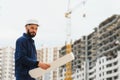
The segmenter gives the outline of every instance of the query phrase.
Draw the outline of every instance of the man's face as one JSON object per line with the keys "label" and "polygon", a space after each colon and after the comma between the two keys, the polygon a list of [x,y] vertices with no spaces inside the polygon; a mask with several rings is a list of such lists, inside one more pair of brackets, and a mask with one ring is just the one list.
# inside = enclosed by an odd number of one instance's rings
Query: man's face
{"label": "man's face", "polygon": [[26,29],[27,33],[30,37],[35,37],[35,36],[37,32],[38,26],[35,24],[29,24],[31,25],[26,25]]}

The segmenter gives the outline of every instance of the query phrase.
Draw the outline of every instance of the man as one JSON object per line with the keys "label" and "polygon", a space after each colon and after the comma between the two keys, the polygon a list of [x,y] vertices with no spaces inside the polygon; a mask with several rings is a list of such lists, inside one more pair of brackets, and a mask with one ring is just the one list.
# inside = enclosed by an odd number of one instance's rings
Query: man
{"label": "man", "polygon": [[37,61],[36,55],[37,55],[35,46],[34,41],[32,38],[36,36],[37,30],[39,26],[38,21],[34,20],[28,20],[25,26],[26,29],[26,33],[23,33],[23,37],[22,35],[21,37],[17,39],[16,43],[15,56],[15,72],[16,80],[36,80],[32,78],[31,77],[28,72],[29,72],[29,70],[39,67],[43,69],[47,69],[51,66],[49,64],[38,62],[40,61]]}

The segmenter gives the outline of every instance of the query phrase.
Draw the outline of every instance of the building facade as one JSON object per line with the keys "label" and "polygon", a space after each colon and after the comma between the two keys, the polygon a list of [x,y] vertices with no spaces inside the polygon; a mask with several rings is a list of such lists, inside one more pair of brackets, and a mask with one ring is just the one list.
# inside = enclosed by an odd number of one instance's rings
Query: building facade
{"label": "building facade", "polygon": [[7,48],[1,48],[0,51],[0,80],[15,80],[14,71],[14,49],[10,47],[5,47]]}
{"label": "building facade", "polygon": [[[80,39],[73,42],[72,46],[72,50],[75,56],[75,60],[72,61],[72,76],[73,80],[119,80],[120,78],[119,66],[120,60],[119,49],[120,51],[120,45],[116,45],[115,43],[118,39],[120,42],[120,15],[114,15],[101,22],[98,27],[94,28],[94,31],[88,35]],[[60,79],[58,80],[64,80],[65,68],[65,66],[62,66],[60,69]],[[60,51],[60,55],[65,55],[65,46],[63,46]]]}
{"label": "building facade", "polygon": [[[59,58],[59,51],[60,47],[43,47],[39,50],[37,50],[37,59],[42,62],[46,63],[50,63]],[[58,77],[59,69],[58,67],[57,69],[53,70],[52,71],[48,73],[43,76],[42,75],[39,79],[38,77],[38,80],[58,80],[59,75]]]}

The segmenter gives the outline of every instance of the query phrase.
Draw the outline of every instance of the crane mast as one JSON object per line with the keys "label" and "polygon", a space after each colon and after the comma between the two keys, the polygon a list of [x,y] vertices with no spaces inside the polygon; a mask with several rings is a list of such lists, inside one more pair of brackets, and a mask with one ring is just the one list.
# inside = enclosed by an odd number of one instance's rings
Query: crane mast
{"label": "crane mast", "polygon": [[[85,5],[86,1],[87,0],[84,0],[82,1],[73,8],[69,7],[72,6],[69,4],[71,4],[70,0],[68,0],[67,12],[65,13],[65,17],[67,22],[66,23],[66,54],[70,54],[68,53],[72,52],[72,46],[71,33],[71,16],[72,12],[73,12],[78,8],[80,7],[78,6],[82,5],[80,4]],[[72,80],[72,63],[70,62],[69,61],[66,65],[65,79],[63,80]],[[83,18],[84,17],[87,15],[83,14]]]}
{"label": "crane mast", "polygon": [[[68,7],[67,11],[68,13],[65,14],[65,16],[67,20],[66,26],[67,24],[66,31],[66,54],[68,54],[72,51],[71,40],[71,12],[68,11],[70,11],[70,0],[68,0]],[[67,62],[69,63],[66,63],[66,68],[65,79],[63,80],[72,80],[72,67],[71,62]]]}

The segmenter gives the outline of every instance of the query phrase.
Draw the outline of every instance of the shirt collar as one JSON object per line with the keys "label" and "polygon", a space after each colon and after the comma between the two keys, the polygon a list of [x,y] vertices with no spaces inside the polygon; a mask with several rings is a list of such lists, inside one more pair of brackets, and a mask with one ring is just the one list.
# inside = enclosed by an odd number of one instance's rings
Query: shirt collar
{"label": "shirt collar", "polygon": [[29,34],[23,33],[23,36],[28,39],[32,38],[29,36],[27,35]]}
{"label": "shirt collar", "polygon": [[28,34],[24,33],[23,33],[23,36],[28,39],[32,41],[33,43],[34,41]]}

